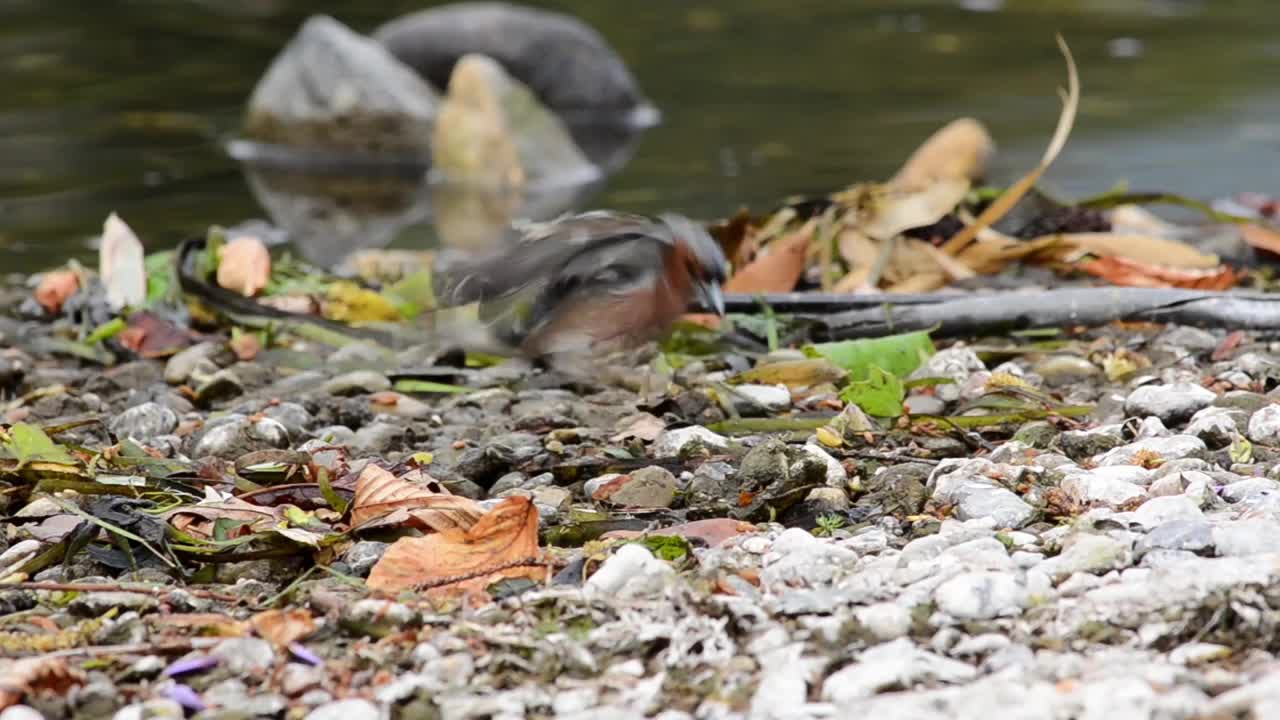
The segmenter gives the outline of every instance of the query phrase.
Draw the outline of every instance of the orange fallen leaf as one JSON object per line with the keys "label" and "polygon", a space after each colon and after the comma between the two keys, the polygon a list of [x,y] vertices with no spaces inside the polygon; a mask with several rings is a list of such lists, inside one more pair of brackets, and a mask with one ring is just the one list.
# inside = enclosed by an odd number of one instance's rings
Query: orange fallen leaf
{"label": "orange fallen leaf", "polygon": [[85,675],[78,669],[71,666],[65,658],[52,657],[30,657],[10,661],[0,665],[0,710],[16,705],[29,695],[48,693],[52,695],[65,695],[73,687],[83,684]]}
{"label": "orange fallen leaf", "polygon": [[1273,254],[1280,255],[1280,231],[1257,224],[1243,224],[1239,226],[1239,231],[1244,240],[1252,247]]}
{"label": "orange fallen leaf", "polygon": [[1167,267],[1142,263],[1115,256],[1110,256],[1076,264],[1076,267],[1088,273],[1102,278],[1113,284],[1122,286],[1211,290],[1225,290],[1235,286],[1241,276],[1230,267],[1225,265],[1206,270]]}
{"label": "orange fallen leaf", "polygon": [[59,312],[67,300],[77,293],[80,287],[78,274],[69,270],[62,270],[45,273],[34,294],[36,300],[47,312],[55,314]]}
{"label": "orange fallen leaf", "polygon": [[677,536],[692,540],[704,541],[708,546],[715,547],[727,540],[740,534],[753,532],[757,529],[752,523],[726,518],[710,518],[676,525],[648,532],[631,530],[618,530],[607,532],[600,539],[632,539],[642,537],[646,535]]}
{"label": "orange fallen leaf", "polygon": [[295,608],[288,610],[273,609],[261,612],[251,617],[249,623],[260,637],[279,647],[285,647],[313,633],[316,629],[315,619],[307,609]]}
{"label": "orange fallen leaf", "polygon": [[[438,532],[446,530],[466,530],[476,524],[483,514],[482,506],[468,498],[450,494],[441,486],[435,490],[397,478],[390,472],[375,465],[368,465],[357,478],[352,505],[351,524],[353,529],[359,530],[407,524]],[[429,481],[431,476],[422,473]]]}
{"label": "orange fallen leaf", "polygon": [[253,334],[245,333],[233,338],[229,341],[229,347],[238,360],[247,362],[255,359],[261,351],[261,344],[257,336]]}
{"label": "orange fallen leaf", "polygon": [[916,149],[889,183],[902,188],[922,188],[937,180],[962,179],[975,181],[984,176],[989,161],[995,149],[994,141],[982,123],[972,118],[964,117],[953,121],[937,131]]}
{"label": "orange fallen leaf", "polygon": [[466,531],[451,529],[422,537],[401,538],[392,545],[373,568],[367,582],[368,588],[391,593],[428,585],[427,594],[436,595],[483,591],[486,586],[505,578],[545,579],[546,566],[534,564],[542,557],[538,545],[538,511],[528,497],[512,496],[501,502]]}
{"label": "orange fallen leaf", "polygon": [[216,277],[217,285],[250,298],[265,288],[270,278],[271,268],[270,254],[264,243],[257,237],[245,235],[237,237],[226,244],[221,251]]}
{"label": "orange fallen leaf", "polygon": [[[722,287],[725,293],[753,294],[791,292],[803,274],[806,266],[806,256],[816,228],[815,221],[811,220],[800,228],[786,236],[769,244],[766,252],[759,254],[749,263],[733,274]],[[710,314],[687,314],[682,319],[710,328],[719,327],[719,318]]]}

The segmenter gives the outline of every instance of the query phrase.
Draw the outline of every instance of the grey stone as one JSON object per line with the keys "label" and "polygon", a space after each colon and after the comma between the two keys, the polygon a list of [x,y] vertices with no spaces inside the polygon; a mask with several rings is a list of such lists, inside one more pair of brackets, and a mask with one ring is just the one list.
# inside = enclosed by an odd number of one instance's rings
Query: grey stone
{"label": "grey stone", "polygon": [[703,446],[714,452],[728,449],[728,439],[701,426],[690,426],[682,428],[664,430],[653,443],[652,450],[655,457],[676,457],[691,443],[698,442]]}
{"label": "grey stone", "polygon": [[1125,405],[1126,413],[1137,417],[1155,416],[1167,425],[1178,424],[1190,418],[1197,412],[1213,403],[1217,396],[1214,392],[1202,386],[1189,383],[1175,383],[1168,385],[1145,385],[1136,389],[1126,398]]}
{"label": "grey stone", "polygon": [[167,383],[177,385],[185,383],[199,370],[203,370],[210,374],[216,371],[222,362],[231,362],[232,356],[223,344],[212,342],[202,342],[178,352],[169,358],[165,365],[164,378]]}
{"label": "grey stone", "polygon": [[1064,545],[1061,553],[1042,562],[1036,569],[1054,579],[1061,580],[1078,572],[1091,573],[1100,573],[1113,569],[1127,566],[1131,560],[1129,548],[1127,544],[1108,536],[1083,533],[1079,533],[1070,537]]}
{"label": "grey stone", "polygon": [[651,466],[635,470],[621,480],[621,484],[604,500],[617,506],[647,508],[669,507],[674,500],[677,487],[676,480],[671,472],[660,466]]}
{"label": "grey stone", "polygon": [[975,485],[959,495],[957,507],[957,517],[962,520],[981,518],[990,518],[997,527],[1019,528],[1029,522],[1034,513],[1034,509],[1017,495],[1003,487]]}
{"label": "grey stone", "polygon": [[1027,603],[1027,591],[1011,572],[965,572],[944,582],[934,591],[934,601],[940,611],[961,620],[983,620],[1017,614]]}
{"label": "grey stone", "polygon": [[356,370],[334,377],[322,387],[322,392],[329,395],[338,396],[351,396],[375,393],[390,390],[392,386],[387,376],[379,372],[371,370]]}
{"label": "grey stone", "polygon": [[373,567],[389,547],[389,543],[374,541],[363,540],[355,543],[343,553],[342,558],[355,576],[366,577]]}
{"label": "grey stone", "polygon": [[388,600],[373,598],[365,598],[356,601],[344,609],[343,621],[360,626],[389,627],[401,629],[416,624],[419,616],[413,609],[406,605]]}
{"label": "grey stone", "polygon": [[385,422],[373,422],[356,431],[350,445],[354,449],[364,454],[373,455],[383,455],[396,446],[405,435],[407,429],[402,425]]}
{"label": "grey stone", "polygon": [[305,720],[386,720],[390,717],[389,713],[373,703],[367,700],[357,698],[333,701],[317,707],[305,716]]}
{"label": "grey stone", "polygon": [[1038,362],[1032,368],[1033,372],[1043,378],[1044,383],[1051,387],[1061,387],[1074,384],[1101,376],[1102,372],[1096,365],[1085,358],[1074,355],[1057,354],[1049,356]]}
{"label": "grey stone", "polygon": [[[1145,496],[1146,492],[1142,486],[1116,477],[1110,477],[1105,474],[1086,471],[1068,475],[1061,483],[1061,488],[1071,499],[1084,504],[1101,503],[1114,506],[1122,505]],[[1113,466],[1126,469],[1133,466]]]}
{"label": "grey stone", "polygon": [[1186,429],[1186,434],[1201,438],[1207,446],[1214,449],[1228,446],[1247,423],[1248,415],[1240,410],[1215,406],[1200,409],[1191,419]]}
{"label": "grey stone", "polygon": [[919,683],[954,683],[970,681],[977,677],[977,670],[969,664],[917,649],[908,638],[900,638],[868,649],[860,653],[857,661],[829,675],[822,684],[822,698],[838,705],[849,705],[888,689],[903,686],[910,687]]}
{"label": "grey stone", "polygon": [[616,550],[586,582],[585,589],[589,594],[622,598],[635,598],[653,595],[661,591],[667,584],[675,580],[675,571],[666,563],[654,557],[648,549],[638,544],[626,544]]}
{"label": "grey stone", "polygon": [[974,373],[986,370],[986,366],[972,349],[961,344],[938,351],[919,368],[910,375],[910,379],[916,379],[932,377],[944,377],[952,379],[955,384],[944,384],[936,386],[935,395],[946,403],[959,399],[962,391],[960,386]]}
{"label": "grey stone", "polygon": [[1240,410],[1251,415],[1258,410],[1271,404],[1273,400],[1262,394],[1241,390],[1233,390],[1225,393],[1217,398],[1214,402],[1214,406]]}
{"label": "grey stone", "polygon": [[148,402],[128,408],[113,418],[108,427],[117,438],[130,438],[143,444],[149,444],[159,436],[169,434],[175,430],[180,420],[174,410],[154,402]]}
{"label": "grey stone", "polygon": [[67,609],[74,614],[89,617],[100,617],[111,610],[145,613],[157,609],[159,604],[156,598],[148,594],[119,591],[83,592],[74,598]]}
{"label": "grey stone", "polygon": [[262,410],[262,415],[279,423],[287,432],[292,441],[299,442],[306,437],[308,429],[314,422],[312,415],[302,405],[291,402],[281,402],[281,403],[269,405]]}
{"label": "grey stone", "polygon": [[1110,425],[1086,430],[1071,430],[1061,433],[1058,438],[1058,443],[1064,453],[1072,459],[1079,460],[1095,456],[1121,446],[1124,442],[1121,426],[1117,425]]}
{"label": "grey stone", "polygon": [[1221,497],[1231,503],[1246,502],[1262,496],[1280,496],[1280,482],[1266,478],[1246,478],[1225,485],[1220,492]]}
{"label": "grey stone", "polygon": [[[13,705],[0,712],[0,720],[45,720],[45,715],[31,707],[26,705]],[[177,714],[170,717],[180,718],[183,716],[180,707]]]}
{"label": "grey stone", "polygon": [[348,370],[365,369],[363,370],[386,371],[393,368],[396,363],[395,355],[376,345],[365,341],[355,341],[341,347],[325,358],[325,363],[334,368]]}
{"label": "grey stone", "polygon": [[1280,445],[1280,405],[1272,404],[1264,407],[1253,413],[1249,420],[1247,432],[1249,439],[1256,443],[1266,445]]}
{"label": "grey stone", "polygon": [[1150,529],[1169,521],[1178,519],[1195,520],[1203,518],[1203,513],[1195,501],[1183,495],[1176,496],[1154,497],[1147,500],[1133,512],[1123,514],[1135,523],[1144,528]]}
{"label": "grey stone", "polygon": [[882,602],[855,609],[855,616],[858,621],[872,636],[881,641],[887,641],[906,636],[910,631],[912,624],[912,617],[909,610],[893,602]]}
{"label": "grey stone", "polygon": [[765,385],[744,384],[733,387],[733,394],[730,398],[739,412],[745,414],[757,409],[770,413],[780,412],[790,409],[792,402],[791,394],[787,387],[782,385]]}
{"label": "grey stone", "polygon": [[1170,460],[1191,457],[1204,458],[1207,454],[1207,448],[1200,438],[1188,435],[1176,435],[1166,438],[1150,438],[1138,441],[1110,450],[1096,459],[1099,466],[1131,464],[1137,453],[1148,453],[1165,460]]}
{"label": "grey stone", "polygon": [[233,414],[208,423],[193,438],[189,455],[194,459],[213,457],[233,459],[250,452],[267,449],[288,447],[288,434],[279,423],[265,418],[254,422],[242,415]]}
{"label": "grey stone", "polygon": [[1219,556],[1241,556],[1280,553],[1280,522],[1268,519],[1248,519],[1217,524],[1212,528],[1213,543]]}
{"label": "grey stone", "polygon": [[257,676],[270,669],[275,664],[275,653],[270,643],[260,638],[246,637],[242,638],[230,638],[222,641],[211,650],[211,655],[218,657],[226,670],[234,676]]}
{"label": "grey stone", "polygon": [[946,401],[934,395],[914,394],[910,394],[904,400],[904,406],[907,412],[913,415],[941,415],[945,413],[946,409]]}
{"label": "grey stone", "polygon": [[1179,325],[1171,327],[1157,337],[1154,342],[1162,346],[1199,352],[1206,352],[1215,349],[1219,343],[1219,339],[1209,331],[1199,328]]}
{"label": "grey stone", "polygon": [[1184,551],[1200,554],[1214,548],[1214,525],[1202,520],[1175,519],[1161,524],[1153,528],[1138,541],[1135,550],[1141,556],[1156,549]]}

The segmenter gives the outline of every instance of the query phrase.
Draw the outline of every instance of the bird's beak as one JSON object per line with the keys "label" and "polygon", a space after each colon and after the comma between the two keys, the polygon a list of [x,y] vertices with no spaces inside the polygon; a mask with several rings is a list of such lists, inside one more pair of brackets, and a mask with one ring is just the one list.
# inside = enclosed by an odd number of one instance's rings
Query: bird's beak
{"label": "bird's beak", "polygon": [[719,316],[723,317],[725,314],[724,300],[720,284],[714,281],[698,283],[699,297],[704,309],[713,311]]}

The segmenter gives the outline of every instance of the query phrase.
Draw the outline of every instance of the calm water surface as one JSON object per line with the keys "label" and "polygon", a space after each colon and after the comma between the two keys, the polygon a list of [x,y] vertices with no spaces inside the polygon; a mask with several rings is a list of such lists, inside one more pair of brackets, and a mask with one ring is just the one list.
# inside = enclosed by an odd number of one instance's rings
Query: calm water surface
{"label": "calm water surface", "polygon": [[[1267,0],[1221,2],[1089,0],[954,0],[946,1],[762,0],[692,3],[685,0],[578,0],[535,4],[575,13],[605,33],[665,115],[664,125],[646,133],[630,162],[589,204],[643,212],[670,209],[707,217],[731,213],[743,203],[763,210],[785,195],[826,192],[860,179],[883,179],[933,129],[961,114],[986,121],[999,145],[993,180],[1004,182],[1029,168],[1042,153],[1060,108],[1054,89],[1066,79],[1052,33],[1065,34],[1081,68],[1084,98],[1073,138],[1047,181],[1067,195],[1089,195],[1126,181],[1135,189],[1171,190],[1208,198],[1244,190],[1280,191],[1280,15]],[[221,144],[236,134],[244,101],[263,70],[307,15],[327,12],[362,32],[425,3],[285,0],[0,0],[0,255],[8,271],[32,271],[74,255],[93,258],[89,243],[110,211],[119,211],[151,248],[161,248],[212,223],[229,224],[264,215],[238,166],[226,156]],[[409,248],[422,237],[412,233],[396,243]]]}

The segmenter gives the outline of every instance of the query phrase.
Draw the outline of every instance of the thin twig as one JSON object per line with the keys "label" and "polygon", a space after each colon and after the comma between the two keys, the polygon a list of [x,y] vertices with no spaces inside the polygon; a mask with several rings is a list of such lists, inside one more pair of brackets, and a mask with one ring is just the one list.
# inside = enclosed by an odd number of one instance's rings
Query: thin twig
{"label": "thin twig", "polygon": [[0,584],[0,589],[10,589],[63,592],[124,592],[144,594],[160,597],[174,591],[180,591],[188,593],[195,597],[226,602],[242,602],[245,598],[229,594],[191,588],[181,588],[173,586],[164,586],[158,587],[150,586],[130,585],[122,583],[70,583],[35,581]]}

